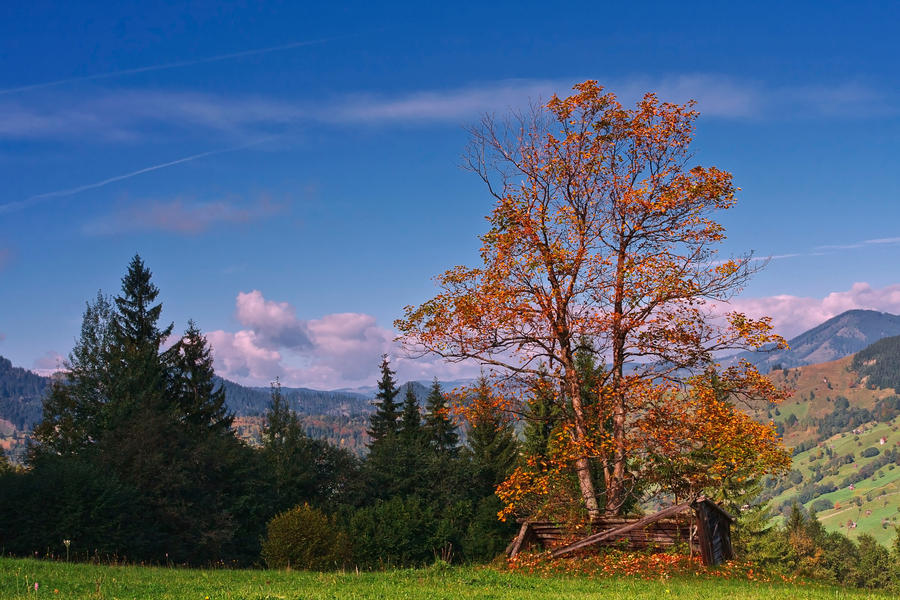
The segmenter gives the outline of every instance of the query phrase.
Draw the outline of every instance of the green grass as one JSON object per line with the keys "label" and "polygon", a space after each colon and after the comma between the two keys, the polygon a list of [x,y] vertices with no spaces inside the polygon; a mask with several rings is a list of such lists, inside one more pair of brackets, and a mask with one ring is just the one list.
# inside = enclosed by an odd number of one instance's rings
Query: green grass
{"label": "green grass", "polygon": [[[487,568],[463,567],[402,570],[373,573],[314,573],[254,570],[197,570],[136,567],[111,567],[20,559],[0,558],[0,598],[11,600],[31,598],[93,599],[158,599],[162,600],[277,599],[438,599],[476,598],[505,599],[643,599],[672,598],[745,600],[756,599],[895,598],[893,595],[822,586],[756,582],[700,576],[650,581],[625,577],[594,579],[564,576],[540,577],[509,573]],[[34,581],[40,585],[34,593]]]}

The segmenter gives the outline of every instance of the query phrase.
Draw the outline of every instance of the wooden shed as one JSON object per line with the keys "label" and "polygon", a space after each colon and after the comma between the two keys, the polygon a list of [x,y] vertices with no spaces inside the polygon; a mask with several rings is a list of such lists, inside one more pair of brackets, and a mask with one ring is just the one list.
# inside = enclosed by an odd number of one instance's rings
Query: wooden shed
{"label": "wooden shed", "polygon": [[735,519],[713,502],[703,497],[669,507],[651,515],[640,518],[602,518],[591,523],[591,529],[597,532],[577,540],[563,528],[553,523],[544,521],[524,521],[517,536],[508,546],[507,553],[510,558],[530,547],[539,545],[552,550],[551,556],[558,557],[594,546],[616,546],[630,549],[667,548],[680,543],[687,543],[692,551],[699,553],[704,565],[716,565],[734,558],[730,528]]}

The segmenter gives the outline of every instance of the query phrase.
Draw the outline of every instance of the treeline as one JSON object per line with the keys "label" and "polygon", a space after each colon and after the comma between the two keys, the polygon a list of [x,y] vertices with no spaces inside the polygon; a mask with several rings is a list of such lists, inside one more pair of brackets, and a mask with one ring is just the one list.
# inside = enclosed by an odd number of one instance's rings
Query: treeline
{"label": "treeline", "polygon": [[817,426],[820,437],[824,439],[873,421],[886,422],[890,421],[900,414],[900,397],[895,395],[878,400],[872,410],[859,407],[852,407],[845,397],[839,396],[835,399],[833,411],[824,417],[817,420]]}
{"label": "treeline", "polygon": [[[356,415],[371,413],[370,401],[365,395],[349,392],[324,391],[301,388],[286,388],[281,392],[295,411],[302,416],[311,415],[339,415],[344,412]],[[269,401],[269,391],[264,389],[245,387],[230,381],[216,377],[217,383],[224,387],[226,395],[226,404],[230,412],[241,415],[254,416],[262,416],[266,411]]]}
{"label": "treeline", "polygon": [[[69,357],[66,377],[54,381],[43,402],[43,420],[37,425],[24,470],[0,464],[0,552],[26,556],[68,555],[73,558],[199,565],[290,564],[297,568],[412,566],[442,560],[477,561],[494,558],[510,539],[514,525],[498,521],[499,502],[493,488],[507,476],[518,454],[512,424],[490,412],[473,416],[464,447],[437,380],[428,392],[424,413],[411,387],[402,399],[387,358],[383,360],[375,410],[370,419],[368,455],[363,459],[309,435],[277,383],[271,390],[260,447],[250,447],[233,435],[225,390],[214,374],[209,345],[192,321],[173,347],[165,348],[174,326],[160,326],[159,292],[141,258],[134,257],[123,280],[120,294],[111,300],[100,294],[86,308],[79,340]],[[300,547],[317,549],[314,554],[294,555]]]}

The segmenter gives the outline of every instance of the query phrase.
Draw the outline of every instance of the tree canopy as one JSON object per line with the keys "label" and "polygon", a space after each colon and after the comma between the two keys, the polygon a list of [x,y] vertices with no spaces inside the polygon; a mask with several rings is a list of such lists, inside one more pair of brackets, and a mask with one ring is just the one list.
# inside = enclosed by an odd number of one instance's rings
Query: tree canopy
{"label": "tree canopy", "polygon": [[[697,115],[692,104],[665,103],[648,93],[628,110],[593,81],[585,81],[567,98],[552,97],[549,102],[504,124],[487,117],[475,130],[465,164],[485,182],[495,202],[488,232],[481,237],[481,266],[455,266],[438,277],[439,295],[418,306],[410,306],[396,323],[408,349],[457,361],[470,360],[529,382],[540,377],[552,379],[563,424],[556,445],[560,465],[577,475],[582,502],[590,517],[621,512],[651,463],[644,458],[657,438],[647,428],[679,429],[698,416],[687,400],[692,378],[715,368],[716,352],[783,342],[771,332],[769,319],[754,320],[736,312],[720,316],[711,309],[737,292],[756,268],[751,256],[719,259],[716,246],[726,237],[716,214],[736,204],[731,174],[715,167],[691,166],[690,144]],[[729,389],[725,403],[751,395],[774,401],[781,395],[747,363],[716,375]],[[585,385],[576,360],[580,351],[589,351],[604,368],[591,385],[592,405],[585,405]],[[781,462],[773,453],[755,462],[763,470]],[[674,420],[655,418],[676,407]]]}

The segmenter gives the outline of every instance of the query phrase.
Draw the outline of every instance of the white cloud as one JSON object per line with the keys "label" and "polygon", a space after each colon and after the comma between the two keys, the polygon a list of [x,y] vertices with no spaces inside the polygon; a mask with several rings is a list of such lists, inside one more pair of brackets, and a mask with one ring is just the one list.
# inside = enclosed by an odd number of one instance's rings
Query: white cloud
{"label": "white cloud", "polygon": [[801,297],[789,295],[779,295],[761,298],[738,298],[731,300],[727,308],[745,313],[752,317],[770,316],[777,331],[788,339],[848,310],[855,309],[868,309],[900,315],[900,284],[895,284],[880,288],[874,288],[866,282],[856,282],[849,290],[833,292],[823,298]]}
{"label": "white cloud", "polygon": [[243,330],[233,333],[218,330],[207,333],[207,339],[213,350],[216,371],[224,377],[235,379],[239,381],[264,384],[283,374],[283,368],[281,364],[281,355],[278,351],[261,347],[258,343],[258,336],[252,331]]}
{"label": "white cloud", "polygon": [[[588,77],[550,79],[514,79],[472,83],[451,88],[417,90],[391,95],[374,92],[347,93],[325,98],[269,98],[258,96],[221,96],[190,91],[138,89],[96,92],[91,96],[70,96],[64,99],[57,95],[30,97],[28,103],[17,99],[0,100],[0,139],[82,139],[87,135],[106,142],[129,141],[177,133],[181,137],[187,132],[235,136],[245,140],[311,123],[445,123],[456,124],[473,121],[486,112],[506,113],[510,108],[523,108],[531,102],[548,99],[552,94],[567,95],[574,84]],[[702,116],[736,119],[771,117],[862,118],[896,112],[896,101],[882,90],[858,81],[772,86],[763,82],[715,74],[694,73],[655,77],[639,75],[617,79],[591,75],[628,106],[648,91],[655,91],[662,100],[680,102],[695,98]]]}
{"label": "white cloud", "polygon": [[373,383],[378,375],[381,354],[388,354],[400,380],[429,379],[436,376],[442,379],[456,379],[474,376],[478,369],[466,364],[451,365],[433,356],[412,360],[404,356],[398,343],[394,341],[396,333],[379,325],[372,315],[360,313],[334,313],[310,320],[298,319],[296,309],[289,303],[267,300],[259,290],[238,293],[236,304],[236,317],[244,328],[233,333],[220,330],[209,333],[207,337],[212,346],[216,370],[222,376],[245,384],[264,385],[278,376],[285,385],[326,389],[354,387]]}
{"label": "white cloud", "polygon": [[260,291],[254,290],[248,293],[239,293],[236,302],[236,317],[241,324],[253,331],[260,345],[265,347],[276,348],[281,347],[298,350],[308,349],[312,346],[306,324],[298,319],[294,307],[286,302],[277,302],[266,300]]}

